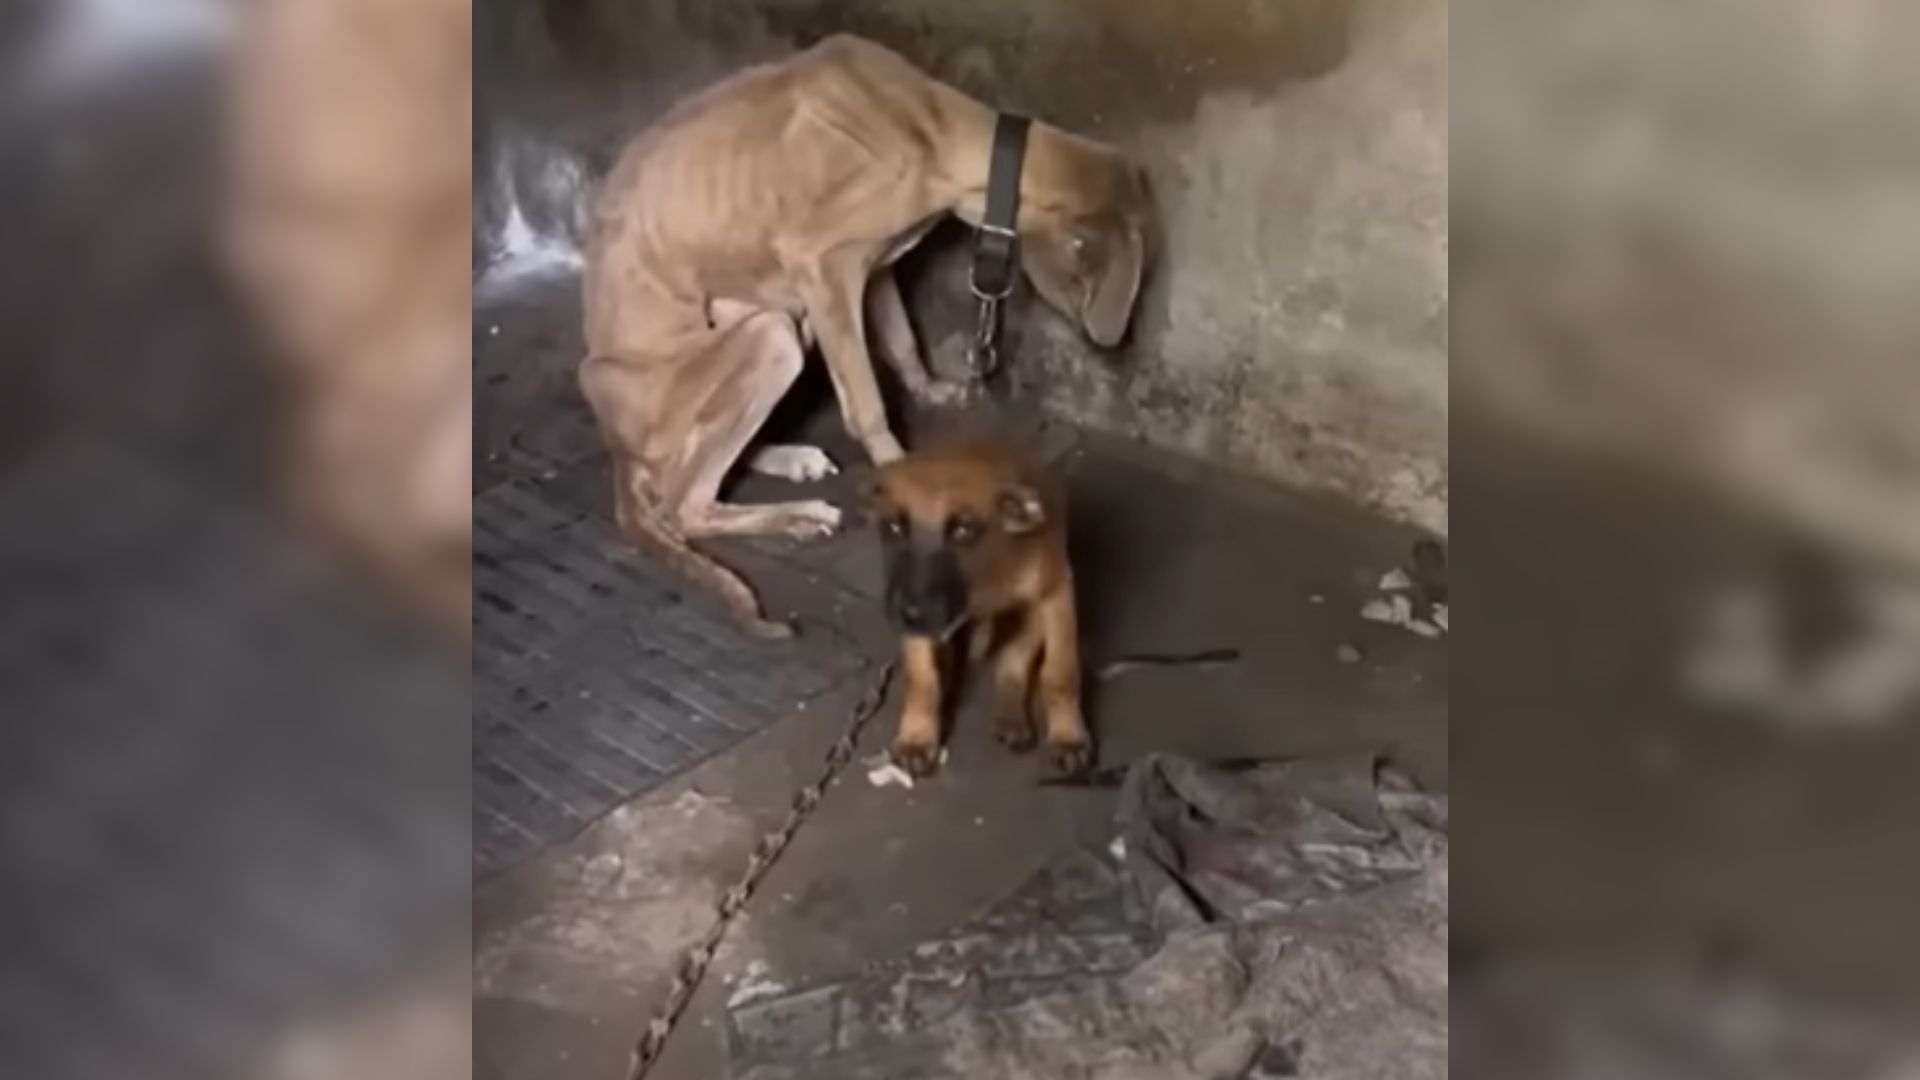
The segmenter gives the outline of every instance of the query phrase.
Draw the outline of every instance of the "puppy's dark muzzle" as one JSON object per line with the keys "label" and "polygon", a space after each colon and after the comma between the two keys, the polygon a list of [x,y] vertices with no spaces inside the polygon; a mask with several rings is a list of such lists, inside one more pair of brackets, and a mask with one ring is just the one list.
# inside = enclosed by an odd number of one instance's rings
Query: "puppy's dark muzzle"
{"label": "puppy's dark muzzle", "polygon": [[964,586],[950,556],[937,555],[901,558],[889,572],[884,604],[889,618],[900,631],[910,634],[932,636],[942,636],[951,631],[966,615],[966,598]]}

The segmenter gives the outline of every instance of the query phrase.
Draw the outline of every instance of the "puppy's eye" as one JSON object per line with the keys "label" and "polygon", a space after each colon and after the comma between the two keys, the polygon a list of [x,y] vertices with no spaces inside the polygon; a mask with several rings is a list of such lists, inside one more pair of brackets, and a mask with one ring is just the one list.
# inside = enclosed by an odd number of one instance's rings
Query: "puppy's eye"
{"label": "puppy's eye", "polygon": [[962,545],[972,544],[980,538],[981,530],[980,524],[970,518],[955,518],[949,525],[948,532],[951,539],[955,544]]}

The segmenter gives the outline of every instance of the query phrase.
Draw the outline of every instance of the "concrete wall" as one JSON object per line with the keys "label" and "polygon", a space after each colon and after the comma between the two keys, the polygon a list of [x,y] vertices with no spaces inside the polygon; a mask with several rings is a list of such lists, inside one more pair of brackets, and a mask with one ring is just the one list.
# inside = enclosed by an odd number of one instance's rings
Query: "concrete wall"
{"label": "concrete wall", "polygon": [[[1304,488],[1328,491],[1444,533],[1447,485],[1446,0],[1189,0],[1183,3],[1114,3],[1107,0],[898,0],[630,3],[620,0],[480,1],[481,160],[484,256],[546,266],[565,261],[586,180],[604,170],[622,138],[680,95],[732,69],[846,29],[884,42],[976,96],[1124,146],[1147,167],[1162,217],[1159,255],[1128,345],[1100,354],[1037,302],[1018,309],[1009,353],[1023,388],[1062,414]],[[967,329],[964,231],[942,232],[903,269],[923,342],[937,366],[958,363]]]}

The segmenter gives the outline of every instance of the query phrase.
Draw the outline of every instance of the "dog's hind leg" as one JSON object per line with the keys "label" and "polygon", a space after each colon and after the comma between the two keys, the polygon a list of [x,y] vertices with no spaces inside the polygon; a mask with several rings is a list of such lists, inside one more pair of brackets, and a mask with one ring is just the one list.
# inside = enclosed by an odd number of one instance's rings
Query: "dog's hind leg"
{"label": "dog's hind leg", "polygon": [[1046,629],[1035,611],[1020,611],[1018,615],[1018,624],[994,656],[994,679],[997,700],[994,733],[996,739],[1009,749],[1023,753],[1033,748],[1037,737],[1037,727],[1033,713],[1035,673],[1042,652]]}
{"label": "dog's hind leg", "polygon": [[791,628],[763,617],[755,592],[737,573],[689,547],[688,539],[725,533],[772,532],[803,536],[828,531],[839,522],[839,511],[822,501],[733,508],[716,502],[719,481],[800,371],[801,356],[791,319],[777,313],[758,313],[723,328],[702,330],[675,337],[667,354],[595,355],[583,362],[579,375],[581,390],[597,418],[614,468],[616,516],[623,532],[638,545],[664,559],[672,568],[716,594],[751,633],[772,637],[790,635]]}
{"label": "dog's hind leg", "polygon": [[664,494],[675,508],[679,527],[687,537],[770,534],[809,537],[829,534],[840,524],[840,511],[824,501],[812,500],[755,505],[720,503],[720,484],[799,374],[803,363],[802,347],[792,318],[779,312],[759,312],[729,326],[697,364],[705,378],[699,392],[681,400],[691,416],[678,450],[659,479]]}
{"label": "dog's hind leg", "polygon": [[636,499],[656,508],[653,514],[670,519],[677,536],[693,539],[723,535],[781,534],[800,537],[828,534],[839,525],[840,511],[818,500],[740,506],[718,502],[721,482],[799,373],[804,359],[792,318],[780,312],[760,311],[720,328],[682,335],[673,341],[673,356],[593,356],[582,365],[579,382],[619,466],[626,463],[619,496],[623,517],[631,515]]}

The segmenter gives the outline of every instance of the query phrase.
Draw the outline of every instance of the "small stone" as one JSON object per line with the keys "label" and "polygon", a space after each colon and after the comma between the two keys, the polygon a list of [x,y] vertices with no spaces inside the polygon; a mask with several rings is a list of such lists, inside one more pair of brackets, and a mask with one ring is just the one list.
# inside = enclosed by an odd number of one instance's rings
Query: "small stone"
{"label": "small stone", "polygon": [[1336,657],[1342,664],[1358,664],[1363,658],[1361,651],[1351,643],[1342,643],[1336,650]]}
{"label": "small stone", "polygon": [[1441,632],[1440,628],[1433,624],[1424,620],[1416,619],[1410,619],[1403,624],[1410,630],[1422,637],[1429,638],[1437,638]]}
{"label": "small stone", "polygon": [[1378,588],[1383,591],[1395,591],[1409,588],[1412,584],[1410,576],[1402,568],[1394,568],[1385,574],[1380,580]]}
{"label": "small stone", "polygon": [[1368,602],[1362,608],[1360,612],[1361,617],[1369,621],[1390,624],[1397,623],[1394,606],[1386,600],[1377,599]]}
{"label": "small stone", "polygon": [[1316,593],[1309,596],[1309,603],[1316,605],[1324,604],[1325,600],[1324,596]]}

